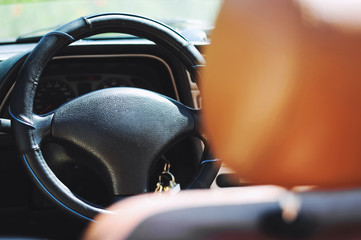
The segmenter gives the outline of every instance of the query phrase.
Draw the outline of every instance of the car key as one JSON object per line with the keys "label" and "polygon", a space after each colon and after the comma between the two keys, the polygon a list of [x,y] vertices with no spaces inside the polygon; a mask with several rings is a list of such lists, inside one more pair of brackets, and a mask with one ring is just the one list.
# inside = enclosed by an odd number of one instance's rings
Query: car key
{"label": "car key", "polygon": [[180,185],[181,184],[176,183],[174,175],[169,171],[170,167],[170,163],[165,163],[164,169],[162,173],[159,176],[155,193],[162,193],[162,192],[166,193],[175,194],[179,192],[181,190]]}

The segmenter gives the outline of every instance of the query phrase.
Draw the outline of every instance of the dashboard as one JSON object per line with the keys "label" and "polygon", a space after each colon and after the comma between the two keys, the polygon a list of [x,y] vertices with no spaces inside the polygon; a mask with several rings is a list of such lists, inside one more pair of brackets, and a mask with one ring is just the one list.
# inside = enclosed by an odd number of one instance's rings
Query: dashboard
{"label": "dashboard", "polygon": [[[188,106],[199,108],[201,101],[199,91],[195,82],[190,77],[182,65],[171,53],[147,40],[133,39],[135,40],[121,40],[117,41],[111,40],[83,40],[72,44],[63,50],[49,62],[40,79],[35,98],[33,112],[40,115],[48,113],[65,103],[86,93],[110,87],[135,87],[150,90],[164,95],[179,101]],[[9,100],[18,72],[28,53],[34,48],[36,44],[30,43],[15,45],[0,45],[0,115],[4,118],[10,118],[8,112]],[[203,49],[207,44],[197,44],[199,50]]]}

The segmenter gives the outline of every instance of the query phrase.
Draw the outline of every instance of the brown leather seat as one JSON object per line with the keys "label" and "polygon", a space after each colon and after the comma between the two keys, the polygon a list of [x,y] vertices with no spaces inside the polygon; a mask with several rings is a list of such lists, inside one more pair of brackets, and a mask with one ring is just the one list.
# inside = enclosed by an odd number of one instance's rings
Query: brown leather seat
{"label": "brown leather seat", "polygon": [[[295,1],[273,0],[225,0],[212,36],[212,43],[207,52],[207,66],[203,74],[201,85],[204,107],[205,126],[217,155],[244,179],[253,184],[271,184],[275,185],[182,192],[175,196],[156,197],[152,195],[138,196],[116,204],[110,208],[115,214],[98,216],[96,223],[92,224],[84,239],[120,239],[127,238],[142,239],[229,239],[240,238],[251,239],[290,238],[327,239],[361,239],[361,65],[361,4],[354,1],[319,1],[303,0]],[[312,190],[296,191],[293,186],[314,185]]]}

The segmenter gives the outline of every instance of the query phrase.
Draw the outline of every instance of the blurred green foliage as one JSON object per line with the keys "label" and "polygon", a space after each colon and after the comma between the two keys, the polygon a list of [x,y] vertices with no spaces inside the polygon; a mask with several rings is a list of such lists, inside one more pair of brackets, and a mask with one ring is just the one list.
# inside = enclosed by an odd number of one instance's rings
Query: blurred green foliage
{"label": "blurred green foliage", "polygon": [[[79,17],[102,12],[123,12],[139,14],[160,20],[173,19],[197,19],[212,24],[218,12],[222,0],[116,0],[24,0],[0,0],[0,41],[6,39],[13,38],[22,35],[26,35],[33,32],[36,36],[52,30],[58,26]],[[37,31],[42,28],[45,31]]]}
{"label": "blurred green foliage", "polygon": [[50,0],[0,0],[0,5],[11,4],[29,3],[35,2],[48,1]]}

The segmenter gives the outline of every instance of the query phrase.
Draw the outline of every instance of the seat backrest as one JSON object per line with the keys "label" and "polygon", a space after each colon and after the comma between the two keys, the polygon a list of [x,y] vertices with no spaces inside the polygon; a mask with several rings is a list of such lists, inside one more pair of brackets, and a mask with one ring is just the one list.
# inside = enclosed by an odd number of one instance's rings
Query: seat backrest
{"label": "seat backrest", "polygon": [[216,155],[219,156],[236,170],[242,178],[254,183],[263,184],[275,184],[289,187],[297,185],[315,185],[334,188],[356,186],[361,185],[361,144],[361,66],[361,15],[358,11],[361,7],[361,2],[352,0],[340,1],[335,0],[325,1],[300,0],[296,1],[270,0],[225,0],[212,36],[212,43],[207,52],[207,62],[201,87],[202,92],[206,129],[211,138]]}
{"label": "seat backrest", "polygon": [[152,193],[127,199],[116,204],[109,208],[114,214],[104,214],[97,217],[97,222],[92,224],[83,239],[223,239],[278,239],[282,238],[291,239],[360,239],[361,233],[361,189],[342,191],[321,191],[296,193],[290,192],[283,188],[274,186],[255,186],[253,187],[241,187],[212,190],[193,190],[185,191],[173,196],[169,195],[155,197]]}

